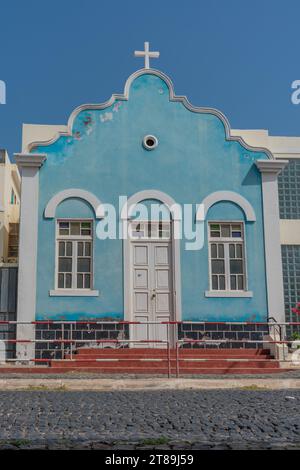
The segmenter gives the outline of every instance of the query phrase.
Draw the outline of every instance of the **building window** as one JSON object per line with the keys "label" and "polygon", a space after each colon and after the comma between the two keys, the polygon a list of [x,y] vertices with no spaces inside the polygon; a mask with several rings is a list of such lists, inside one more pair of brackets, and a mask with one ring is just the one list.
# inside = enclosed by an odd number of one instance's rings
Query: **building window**
{"label": "building window", "polygon": [[171,233],[171,229],[170,222],[164,222],[158,221],[160,222],[146,221],[133,221],[130,225],[130,237],[134,239],[170,239]]}
{"label": "building window", "polygon": [[15,205],[17,204],[17,198],[14,190],[12,187],[11,191],[10,204]]}
{"label": "building window", "polygon": [[8,258],[11,259],[16,259],[18,258],[19,244],[19,223],[9,223],[9,227],[8,246]]}
{"label": "building window", "polygon": [[210,270],[210,289],[214,291],[242,291],[246,290],[245,261],[244,234],[244,230],[243,223],[217,223],[213,222],[209,224],[209,238]]}
{"label": "building window", "polygon": [[57,221],[57,245],[56,249],[57,257],[56,284],[58,289],[92,289],[93,280],[92,275],[93,232],[92,221]]}

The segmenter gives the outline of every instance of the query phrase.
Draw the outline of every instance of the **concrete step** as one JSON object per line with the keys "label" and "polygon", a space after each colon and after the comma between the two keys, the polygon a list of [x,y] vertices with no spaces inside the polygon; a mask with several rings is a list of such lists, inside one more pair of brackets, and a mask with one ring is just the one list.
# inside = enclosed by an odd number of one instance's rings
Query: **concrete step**
{"label": "concrete step", "polygon": [[[124,370],[136,368],[155,368],[168,368],[168,361],[163,359],[132,360],[124,359],[73,359],[75,360],[59,361],[51,360],[51,367],[74,368],[90,367],[109,368],[121,368]],[[214,360],[184,359],[179,361],[179,368],[205,369],[210,368],[214,369],[219,368],[229,368],[233,369],[240,368],[248,369],[255,368],[267,368],[271,369],[280,367],[277,361],[259,360],[261,361],[247,360]],[[176,360],[171,360],[171,367],[176,368]]]}
{"label": "concrete step", "polygon": [[[133,374],[156,375],[161,374],[166,375],[168,372],[166,368],[127,368],[125,369],[117,367],[110,368],[96,367],[74,367],[70,369],[55,367],[47,369],[49,373],[64,373],[74,371],[78,372],[106,374]],[[182,375],[193,375],[208,374],[212,375],[235,374],[244,374],[248,375],[253,374],[271,374],[282,373],[283,369],[277,368],[234,368],[199,368],[195,369],[189,368],[180,369],[179,374]],[[176,372],[175,369],[170,370],[173,376]],[[283,372],[287,372],[286,368]]]}

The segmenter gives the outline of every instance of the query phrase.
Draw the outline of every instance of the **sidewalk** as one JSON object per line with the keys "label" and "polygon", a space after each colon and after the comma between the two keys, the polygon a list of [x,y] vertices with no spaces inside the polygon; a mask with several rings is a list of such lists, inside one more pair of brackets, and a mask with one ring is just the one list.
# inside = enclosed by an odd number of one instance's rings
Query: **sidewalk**
{"label": "sidewalk", "polygon": [[107,391],[170,390],[204,390],[223,389],[268,390],[291,389],[300,389],[300,378],[281,378],[242,378],[238,379],[226,378],[211,379],[183,378],[173,378],[169,379],[165,378],[124,378],[120,379],[112,378],[21,378],[0,378],[0,391],[19,390],[40,390],[55,391],[59,390],[64,391]]}

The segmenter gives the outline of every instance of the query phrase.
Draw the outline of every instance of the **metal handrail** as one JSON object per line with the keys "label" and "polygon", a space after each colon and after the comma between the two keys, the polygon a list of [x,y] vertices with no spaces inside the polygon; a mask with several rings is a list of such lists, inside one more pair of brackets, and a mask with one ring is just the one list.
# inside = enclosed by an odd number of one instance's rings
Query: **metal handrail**
{"label": "metal handrail", "polygon": [[[113,343],[113,344],[132,343],[149,344],[154,343],[167,345],[167,355],[168,377],[170,377],[172,372],[172,362],[174,362],[174,356],[171,357],[171,342],[173,349],[175,347],[176,375],[179,376],[179,344],[200,343],[219,344],[227,343],[231,344],[238,343],[244,343],[283,344],[288,344],[290,341],[282,339],[282,331],[280,331],[280,339],[276,340],[256,339],[252,340],[248,339],[202,339],[196,340],[187,338],[181,339],[175,338],[175,328],[179,325],[185,324],[212,325],[216,324],[223,325],[266,325],[266,327],[274,326],[274,328],[280,326],[300,326],[300,322],[277,322],[274,318],[270,317],[268,322],[235,322],[175,321],[126,321],[122,320],[118,321],[112,320],[82,320],[78,321],[72,320],[55,320],[19,321],[1,320],[0,324],[13,325],[31,325],[36,326],[40,324],[62,324],[62,332],[69,331],[72,339],[64,339],[64,333],[60,339],[3,339],[2,342],[10,344],[47,343],[56,343],[61,344],[63,353],[66,353],[65,345],[70,345],[70,359],[65,358],[59,359],[25,359],[27,358],[6,359],[6,362],[21,362],[44,363],[50,363],[54,360],[59,361],[74,361],[73,354],[73,350],[74,346],[88,343],[100,344]],[[154,324],[160,324],[167,325],[167,340],[154,340],[144,339],[140,340],[134,339],[73,339],[72,333],[74,325],[98,325],[101,324],[109,324],[114,325],[118,324],[129,325]],[[171,327],[174,327],[173,333],[174,337],[173,343],[170,333]],[[65,325],[70,325],[70,329],[65,331]],[[290,362],[285,356],[283,362]],[[90,359],[84,359],[88,362]],[[210,360],[204,358],[203,360]]]}

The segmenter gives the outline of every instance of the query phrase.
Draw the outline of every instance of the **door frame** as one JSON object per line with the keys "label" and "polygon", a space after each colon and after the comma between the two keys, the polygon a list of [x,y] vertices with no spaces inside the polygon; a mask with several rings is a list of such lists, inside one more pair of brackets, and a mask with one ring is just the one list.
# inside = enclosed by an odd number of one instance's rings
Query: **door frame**
{"label": "door frame", "polygon": [[[138,203],[148,199],[157,201],[163,204],[169,209],[171,218],[171,236],[172,270],[173,292],[173,300],[174,316],[173,321],[181,321],[182,316],[181,307],[181,280],[180,257],[180,239],[182,214],[174,200],[166,194],[157,190],[146,190],[137,193],[130,197],[124,205],[121,211],[121,217],[123,234],[128,233],[128,223],[131,219],[131,214],[134,207]],[[123,245],[123,282],[124,316],[124,320],[129,322],[133,321],[132,289],[131,268],[131,241],[128,236],[124,236]]]}

